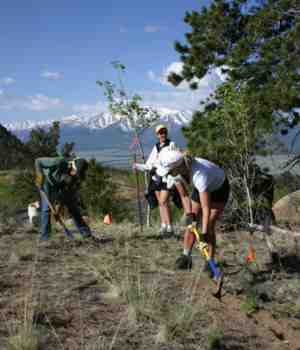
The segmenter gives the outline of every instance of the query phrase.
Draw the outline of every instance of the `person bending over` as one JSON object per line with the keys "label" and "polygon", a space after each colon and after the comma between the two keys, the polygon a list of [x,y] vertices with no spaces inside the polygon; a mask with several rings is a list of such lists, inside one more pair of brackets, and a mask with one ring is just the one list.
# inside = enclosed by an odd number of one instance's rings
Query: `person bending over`
{"label": "person bending over", "polygon": [[[191,203],[192,212],[188,215],[191,221],[196,221],[202,212],[202,228],[200,238],[208,244],[209,255],[213,258],[215,254],[216,244],[216,239],[215,226],[223,211],[228,200],[230,190],[230,186],[225,174],[224,170],[215,164],[205,159],[197,157],[195,158],[189,156],[185,156],[180,152],[176,150],[167,150],[161,152],[159,158],[162,167],[157,169],[157,173],[161,176],[168,176],[175,177],[179,175],[188,180],[192,186]],[[191,254],[195,238],[192,232],[187,228],[184,235],[184,246],[183,253],[176,261],[176,269],[190,269],[192,266],[192,261]]]}
{"label": "person bending over", "polygon": [[[88,167],[88,163],[85,159],[77,158],[71,161],[66,160],[64,157],[45,157],[35,159],[36,183],[37,187],[45,193],[51,203],[57,201],[66,207],[73,219],[76,226],[83,237],[87,237],[91,236],[91,231],[90,229],[83,219],[79,207],[78,194],[78,190],[80,186],[80,182],[84,180]],[[46,199],[41,194],[41,205],[40,236],[40,240],[45,241],[49,239],[51,230],[50,209]]]}

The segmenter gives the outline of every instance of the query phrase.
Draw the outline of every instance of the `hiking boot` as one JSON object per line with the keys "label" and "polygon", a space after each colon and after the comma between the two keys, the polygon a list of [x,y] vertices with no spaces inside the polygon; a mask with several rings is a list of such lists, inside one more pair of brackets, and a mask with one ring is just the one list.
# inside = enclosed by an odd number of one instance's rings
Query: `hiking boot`
{"label": "hiking boot", "polygon": [[173,234],[173,230],[171,233],[170,231],[166,226],[164,227],[162,226],[159,231],[158,239],[170,238]]}
{"label": "hiking boot", "polygon": [[166,232],[164,234],[165,237],[168,238],[174,236],[175,234],[174,230],[172,226],[167,226]]}
{"label": "hiking boot", "polygon": [[190,270],[192,267],[192,256],[182,255],[176,260],[175,264],[175,268],[178,270]]}

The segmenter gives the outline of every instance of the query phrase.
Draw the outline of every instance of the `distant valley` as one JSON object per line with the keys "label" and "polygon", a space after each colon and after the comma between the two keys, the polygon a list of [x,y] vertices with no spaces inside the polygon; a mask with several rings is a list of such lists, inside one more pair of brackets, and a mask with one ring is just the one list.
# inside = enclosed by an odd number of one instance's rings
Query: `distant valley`
{"label": "distant valley", "polygon": [[[71,115],[60,120],[61,134],[60,141],[62,145],[66,142],[75,142],[75,148],[76,152],[88,158],[94,157],[105,164],[120,167],[127,167],[132,160],[135,149],[131,147],[134,137],[133,131],[125,120],[119,116],[114,116],[107,112],[103,112],[96,115]],[[163,108],[158,111],[160,115],[160,120],[156,123],[163,123],[168,126],[170,133],[170,138],[175,141],[178,146],[182,147],[186,147],[186,142],[181,130],[183,126],[188,125],[192,118],[192,111],[182,111]],[[36,127],[47,128],[52,124],[54,120],[48,120],[39,122],[29,121],[6,123],[3,124],[7,129],[23,140],[27,139],[31,130]],[[147,156],[156,141],[156,137],[152,128],[145,131],[141,136],[142,145]],[[288,135],[279,137],[283,143],[291,149],[292,140],[299,131],[298,127],[288,133]],[[300,137],[298,137],[293,145],[293,153],[300,152]],[[281,149],[278,153],[283,153]]]}
{"label": "distant valley", "polygon": [[[74,115],[60,119],[61,135],[61,144],[68,142],[75,142],[77,151],[83,152],[116,149],[122,150],[123,153],[129,152],[129,148],[133,140],[134,134],[128,123],[119,116],[113,116],[109,113],[104,112],[100,114],[91,116],[82,116]],[[192,117],[192,111],[182,111],[166,109],[160,109],[159,113],[161,117],[159,123],[163,123],[167,125],[170,131],[170,136],[179,146],[185,146],[185,140],[180,129],[189,123]],[[37,122],[30,121],[7,123],[3,125],[22,140],[26,140],[31,130],[37,127],[47,128],[52,124],[54,120],[47,120],[49,121]],[[155,140],[155,136],[152,129],[148,129],[143,134],[141,138],[144,146],[146,150],[154,144]]]}

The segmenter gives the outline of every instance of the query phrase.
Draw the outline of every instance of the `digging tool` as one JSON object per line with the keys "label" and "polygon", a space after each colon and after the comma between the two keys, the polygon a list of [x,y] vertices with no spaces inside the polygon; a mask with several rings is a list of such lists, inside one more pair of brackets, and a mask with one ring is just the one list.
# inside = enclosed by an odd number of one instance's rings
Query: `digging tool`
{"label": "digging tool", "polygon": [[216,284],[216,289],[213,293],[214,296],[219,299],[221,298],[221,294],[222,290],[224,274],[223,273],[217,266],[215,260],[211,257],[209,256],[207,243],[200,240],[200,234],[196,226],[196,224],[192,224],[187,227],[191,230],[189,231],[194,234],[196,241],[196,245],[200,252],[205,258],[213,274],[213,280]]}
{"label": "digging tool", "polygon": [[39,191],[42,197],[44,198],[48,205],[55,219],[62,227],[66,236],[69,238],[73,239],[74,237],[72,233],[66,226],[61,216],[55,209],[51,203],[47,195],[43,190],[39,188]]}

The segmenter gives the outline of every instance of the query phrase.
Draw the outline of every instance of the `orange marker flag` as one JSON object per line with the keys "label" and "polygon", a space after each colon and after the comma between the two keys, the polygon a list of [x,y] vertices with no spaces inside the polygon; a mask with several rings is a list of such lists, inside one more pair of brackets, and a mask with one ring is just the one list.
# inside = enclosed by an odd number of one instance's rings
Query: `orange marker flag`
{"label": "orange marker flag", "polygon": [[245,259],[247,263],[253,262],[256,261],[256,254],[254,248],[251,246],[250,245],[247,257]]}
{"label": "orange marker flag", "polygon": [[111,214],[107,214],[104,216],[103,223],[108,225],[112,224],[112,218]]}

